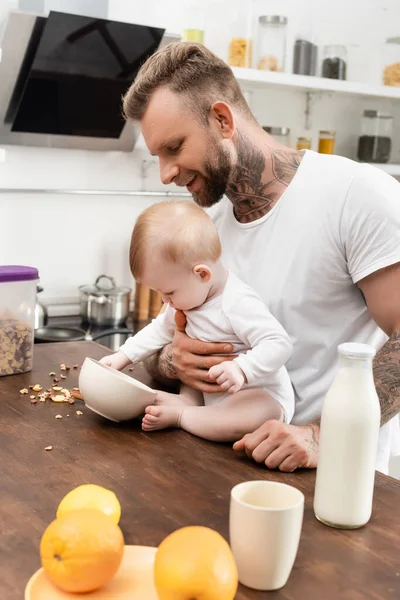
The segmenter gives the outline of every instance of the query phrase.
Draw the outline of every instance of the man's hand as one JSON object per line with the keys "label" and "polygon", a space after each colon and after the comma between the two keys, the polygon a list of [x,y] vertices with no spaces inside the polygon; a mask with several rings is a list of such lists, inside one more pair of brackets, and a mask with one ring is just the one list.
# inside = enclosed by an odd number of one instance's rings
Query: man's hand
{"label": "man's hand", "polygon": [[239,365],[233,361],[225,361],[218,365],[214,366],[209,370],[208,374],[211,381],[216,381],[223,391],[226,391],[231,394],[238,392],[242,387],[245,382],[245,376]]}
{"label": "man's hand", "polygon": [[284,472],[291,472],[299,468],[316,468],[318,459],[319,433],[319,427],[315,424],[300,426],[285,424],[275,420],[269,420],[251,434],[247,434],[232,447],[236,451],[244,451],[249,458],[253,458],[256,462],[263,463],[270,469],[278,468]]}
{"label": "man's hand", "polygon": [[210,383],[210,379],[208,373],[211,368],[224,362],[233,360],[236,356],[214,356],[217,354],[231,354],[233,350],[232,344],[205,342],[193,339],[186,335],[185,331],[186,321],[185,315],[180,311],[176,311],[175,317],[176,331],[171,346],[171,361],[177,377],[184,383],[194,388],[206,393],[214,393],[224,391],[222,387],[216,383]]}
{"label": "man's hand", "polygon": [[121,350],[115,353],[104,357],[99,361],[102,363],[119,371],[126,367],[131,362],[128,358]]}

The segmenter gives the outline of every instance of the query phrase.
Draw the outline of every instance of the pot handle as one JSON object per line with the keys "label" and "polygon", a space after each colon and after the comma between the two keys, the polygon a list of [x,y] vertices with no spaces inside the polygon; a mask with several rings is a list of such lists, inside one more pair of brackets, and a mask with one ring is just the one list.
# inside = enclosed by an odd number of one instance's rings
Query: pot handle
{"label": "pot handle", "polygon": [[[116,287],[115,279],[113,277],[109,276],[103,274],[98,277],[95,282],[95,286],[100,290],[109,289],[115,289]],[[111,284],[111,287],[109,288],[105,288],[99,285],[98,285],[100,280],[103,279],[103,278],[108,280]]]}

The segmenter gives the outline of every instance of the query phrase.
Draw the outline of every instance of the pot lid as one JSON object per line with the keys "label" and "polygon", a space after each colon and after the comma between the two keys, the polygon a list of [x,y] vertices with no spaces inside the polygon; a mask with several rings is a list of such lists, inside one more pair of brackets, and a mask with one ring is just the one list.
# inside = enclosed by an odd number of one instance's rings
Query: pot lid
{"label": "pot lid", "polygon": [[84,285],[79,287],[80,291],[89,295],[98,296],[119,296],[124,295],[131,292],[133,290],[127,286],[121,286],[117,287],[114,278],[106,275],[100,275],[96,280],[94,284],[90,285]]}

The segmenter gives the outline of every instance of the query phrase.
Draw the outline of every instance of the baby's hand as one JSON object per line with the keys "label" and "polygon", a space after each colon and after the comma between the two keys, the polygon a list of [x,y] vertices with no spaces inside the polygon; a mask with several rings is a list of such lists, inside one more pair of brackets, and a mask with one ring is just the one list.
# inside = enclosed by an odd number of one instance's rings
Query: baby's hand
{"label": "baby's hand", "polygon": [[208,372],[209,378],[217,383],[221,387],[223,391],[227,391],[231,394],[238,392],[242,387],[246,380],[243,372],[239,365],[233,361],[225,361],[218,365],[212,367]]}
{"label": "baby's hand", "polygon": [[104,357],[99,361],[102,363],[119,371],[126,367],[131,361],[128,358],[121,350],[113,354]]}

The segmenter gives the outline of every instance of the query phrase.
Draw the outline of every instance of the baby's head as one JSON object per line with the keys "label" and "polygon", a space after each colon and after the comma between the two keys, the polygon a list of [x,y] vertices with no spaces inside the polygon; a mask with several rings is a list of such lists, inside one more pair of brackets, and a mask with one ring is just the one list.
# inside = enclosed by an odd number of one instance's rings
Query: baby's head
{"label": "baby's head", "polygon": [[170,201],[153,205],[140,214],[137,220],[132,234],[130,250],[130,265],[133,276],[137,281],[150,288],[161,293],[163,301],[178,309],[189,310],[202,305],[207,299],[214,281],[221,255],[221,244],[214,223],[204,210],[190,201]]}

